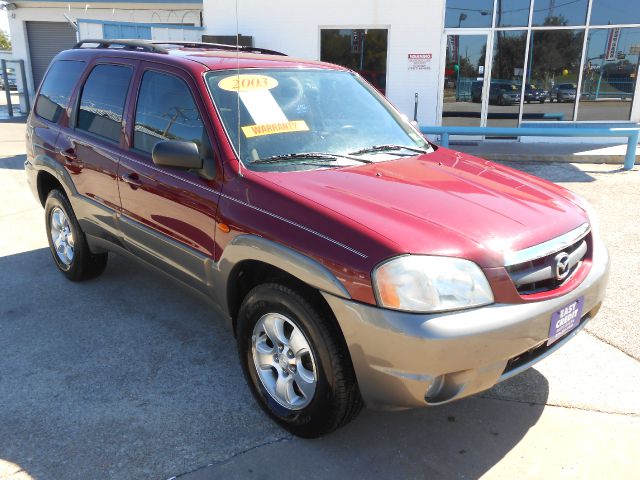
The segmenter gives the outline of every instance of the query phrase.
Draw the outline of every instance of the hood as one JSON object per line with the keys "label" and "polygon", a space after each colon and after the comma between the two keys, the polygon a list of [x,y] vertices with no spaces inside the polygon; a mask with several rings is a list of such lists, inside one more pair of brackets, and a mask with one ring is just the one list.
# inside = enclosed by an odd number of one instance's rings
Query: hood
{"label": "hood", "polygon": [[563,188],[546,181],[491,162],[440,147],[434,153],[353,167],[284,173],[268,173],[269,180],[284,188],[371,230],[375,231],[393,242],[398,253],[446,255],[471,259],[485,267],[502,266],[504,251],[518,250],[546,241],[569,231],[587,221],[586,213],[567,198],[569,193]]}

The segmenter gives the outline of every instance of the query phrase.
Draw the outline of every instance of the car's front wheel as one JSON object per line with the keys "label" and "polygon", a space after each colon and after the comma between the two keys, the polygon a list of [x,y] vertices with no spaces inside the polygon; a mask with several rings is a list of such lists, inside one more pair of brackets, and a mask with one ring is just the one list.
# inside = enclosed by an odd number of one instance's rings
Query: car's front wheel
{"label": "car's front wheel", "polygon": [[89,250],[84,233],[81,229],[71,205],[65,195],[58,190],[52,190],[48,195],[45,205],[45,221],[49,247],[56,265],[61,272],[70,280],[77,281],[92,278],[102,273],[106,267],[108,257],[107,253],[95,254]]}
{"label": "car's front wheel", "polygon": [[246,295],[239,312],[237,322],[237,338],[240,358],[245,376],[258,403],[275,421],[295,435],[308,438],[317,437],[330,432],[347,423],[358,414],[362,406],[362,402],[349,356],[340,333],[326,313],[288,286],[276,283],[268,283],[257,286]]}

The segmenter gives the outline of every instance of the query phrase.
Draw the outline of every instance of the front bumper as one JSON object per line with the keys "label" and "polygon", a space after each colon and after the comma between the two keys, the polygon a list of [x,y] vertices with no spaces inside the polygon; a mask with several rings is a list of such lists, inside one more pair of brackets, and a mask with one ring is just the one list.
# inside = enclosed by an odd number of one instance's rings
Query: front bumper
{"label": "front bumper", "polygon": [[[391,409],[409,408],[446,403],[490,388],[494,385],[521,372],[559,348],[571,338],[596,314],[602,303],[608,278],[609,258],[605,245],[594,235],[593,261],[589,273],[583,282],[567,295],[549,300],[519,304],[497,304],[470,310],[428,315],[400,312],[354,302],[328,294],[323,294],[338,320],[347,343],[363,399],[369,407]],[[546,348],[552,313],[584,295],[583,317],[579,326],[567,335]]]}

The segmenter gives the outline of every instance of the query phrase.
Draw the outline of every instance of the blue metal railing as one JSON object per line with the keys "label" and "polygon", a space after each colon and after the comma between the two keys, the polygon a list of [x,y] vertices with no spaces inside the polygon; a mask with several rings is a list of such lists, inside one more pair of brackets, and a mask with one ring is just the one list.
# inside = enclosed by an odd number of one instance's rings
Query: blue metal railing
{"label": "blue metal railing", "polygon": [[636,150],[640,135],[640,126],[634,127],[581,127],[556,125],[552,127],[518,128],[484,127],[449,126],[421,126],[420,131],[424,134],[441,136],[440,146],[449,147],[449,135],[463,135],[507,137],[533,136],[554,137],[628,137],[627,148],[624,163],[624,170],[631,170],[635,164]]}

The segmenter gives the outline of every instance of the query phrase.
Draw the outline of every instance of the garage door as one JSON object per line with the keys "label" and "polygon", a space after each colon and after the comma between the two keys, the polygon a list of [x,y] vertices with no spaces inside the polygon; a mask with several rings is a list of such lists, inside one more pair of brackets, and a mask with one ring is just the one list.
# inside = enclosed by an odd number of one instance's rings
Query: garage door
{"label": "garage door", "polygon": [[33,78],[35,87],[38,87],[43,77],[50,62],[56,54],[63,50],[73,47],[77,41],[75,30],[66,22],[26,22],[28,42]]}

